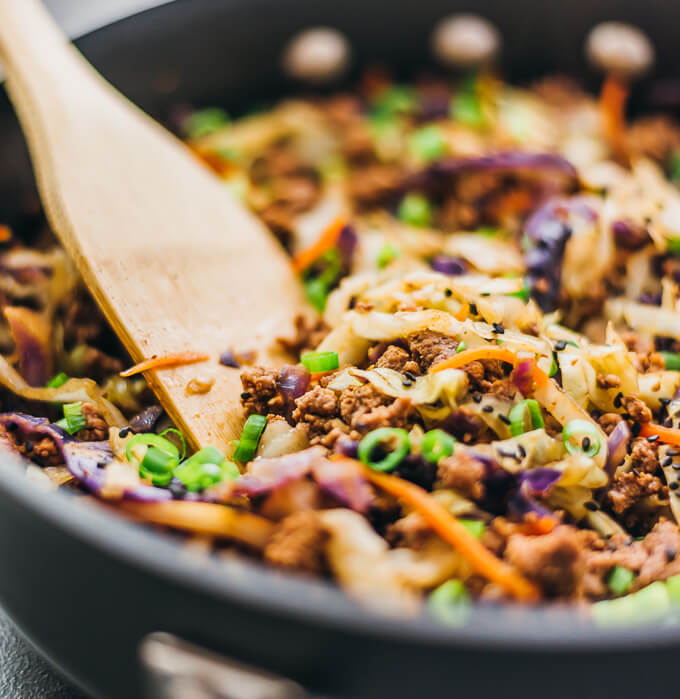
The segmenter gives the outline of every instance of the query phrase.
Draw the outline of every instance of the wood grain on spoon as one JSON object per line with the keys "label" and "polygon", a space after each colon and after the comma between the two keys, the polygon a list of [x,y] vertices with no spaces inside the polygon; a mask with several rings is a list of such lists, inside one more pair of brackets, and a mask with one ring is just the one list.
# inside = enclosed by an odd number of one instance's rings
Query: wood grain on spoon
{"label": "wood grain on spoon", "polygon": [[[212,359],[203,364],[148,371],[146,375],[164,407],[195,445],[213,444],[221,448],[241,430],[239,371],[218,365],[219,354],[230,347],[268,349],[276,335],[289,331],[294,314],[304,306],[302,292],[285,253],[260,222],[225,190],[224,185],[199,163],[183,144],[108,85],[67,40],[37,0],[0,0],[0,58],[5,67],[7,87],[28,140],[40,192],[50,223],[76,263],[85,282],[135,362],[165,354],[191,351],[208,353]],[[200,372],[216,380],[206,395],[189,394],[185,385]]]}

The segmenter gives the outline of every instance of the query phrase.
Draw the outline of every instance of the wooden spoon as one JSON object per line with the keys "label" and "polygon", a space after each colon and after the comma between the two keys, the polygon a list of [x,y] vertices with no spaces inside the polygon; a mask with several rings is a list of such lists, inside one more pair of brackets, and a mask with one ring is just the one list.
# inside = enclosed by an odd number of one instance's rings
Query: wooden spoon
{"label": "wooden spoon", "polygon": [[[50,223],[74,261],[103,312],[135,362],[170,352],[193,351],[209,353],[209,362],[145,373],[166,411],[195,446],[213,444],[221,449],[240,432],[242,422],[239,371],[218,365],[218,356],[229,347],[259,349],[258,362],[274,359],[269,349],[275,335],[289,333],[294,315],[305,307],[302,292],[285,253],[257,218],[232,197],[221,182],[203,167],[183,144],[119,94],[88,64],[61,32],[38,0],[0,0],[0,58],[5,67],[7,86],[27,138],[43,203]],[[194,377],[216,380],[208,394],[188,394],[186,385]]]}

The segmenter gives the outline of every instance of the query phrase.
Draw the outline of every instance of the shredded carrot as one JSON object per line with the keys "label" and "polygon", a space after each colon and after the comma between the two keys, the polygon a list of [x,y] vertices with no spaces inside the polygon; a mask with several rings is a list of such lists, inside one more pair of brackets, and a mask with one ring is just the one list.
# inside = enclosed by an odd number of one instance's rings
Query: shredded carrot
{"label": "shredded carrot", "polygon": [[486,359],[493,359],[500,360],[514,365],[520,360],[513,352],[505,348],[493,345],[483,345],[485,346],[476,347],[460,352],[445,360],[434,365],[430,368],[429,373],[435,373],[445,369],[458,368],[474,361]]}
{"label": "shredded carrot", "polygon": [[9,226],[0,223],[0,242],[8,242],[12,237],[12,231]]}
{"label": "shredded carrot", "polygon": [[669,445],[680,446],[680,429],[666,427],[652,423],[644,423],[641,425],[640,436],[647,437],[658,435],[659,441]]}
{"label": "shredded carrot", "polygon": [[454,315],[455,318],[460,321],[464,321],[468,316],[469,311],[470,307],[468,303],[464,303],[461,307]]}
{"label": "shredded carrot", "polygon": [[625,108],[629,91],[627,85],[614,75],[610,74],[606,78],[601,90],[599,104],[600,111],[602,116],[606,137],[612,149],[616,152],[622,151],[625,126]]}
{"label": "shredded carrot", "polygon": [[495,583],[519,599],[534,601],[540,597],[536,587],[518,572],[495,556],[452,515],[422,488],[408,481],[388,474],[380,473],[364,467],[364,473],[367,480],[414,508],[434,531],[468,560],[475,571],[490,581]]}
{"label": "shredded carrot", "polygon": [[182,501],[158,502],[145,502],[122,501],[116,504],[124,511],[145,521],[172,527],[186,531],[242,541],[258,549],[262,549],[271,535],[274,526],[272,522],[255,514],[213,503]]}
{"label": "shredded carrot", "polygon": [[209,358],[209,354],[186,351],[188,352],[172,353],[156,356],[141,362],[126,370],[120,372],[120,377],[128,377],[150,370],[173,367],[207,361]]}
{"label": "shredded carrot", "polygon": [[337,242],[341,232],[347,223],[343,216],[339,216],[326,228],[315,242],[307,248],[295,254],[292,259],[293,268],[300,273],[306,269],[324,254],[333,248]]}
{"label": "shredded carrot", "polygon": [[555,528],[557,521],[549,516],[537,516],[533,513],[530,513],[525,516],[525,520],[520,527],[522,533],[529,536],[542,535],[550,533]]}

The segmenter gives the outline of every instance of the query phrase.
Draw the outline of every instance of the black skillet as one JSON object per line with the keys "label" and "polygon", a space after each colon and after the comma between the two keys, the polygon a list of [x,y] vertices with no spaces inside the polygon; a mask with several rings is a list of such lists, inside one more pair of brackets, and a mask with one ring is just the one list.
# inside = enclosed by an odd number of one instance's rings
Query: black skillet
{"label": "black skillet", "polygon": [[[31,641],[64,672],[95,697],[141,697],[157,662],[139,663],[140,642],[152,632],[166,631],[232,658],[292,678],[316,694],[351,697],[504,697],[615,698],[665,696],[674,691],[680,647],[680,628],[661,625],[604,631],[594,629],[583,614],[573,610],[475,609],[461,627],[444,627],[426,619],[388,620],[358,608],[332,587],[277,574],[244,560],[217,561],[185,551],[175,540],[136,527],[103,510],[64,496],[39,492],[9,460],[0,463],[0,601]],[[453,11],[475,11],[497,24],[504,38],[503,70],[510,79],[525,80],[556,69],[585,76],[581,47],[587,31],[601,20],[618,19],[640,26],[653,38],[657,51],[656,79],[680,74],[680,52],[676,49],[680,7],[668,0],[510,1],[402,0],[179,0],[96,31],[78,41],[80,48],[114,85],[157,118],[166,119],[174,103],[222,104],[233,111],[268,102],[289,89],[278,67],[282,45],[299,29],[320,24],[337,27],[350,38],[357,66],[378,60],[407,74],[428,64],[428,37],[437,20]],[[30,228],[35,195],[23,141],[5,96],[0,99],[0,219]],[[278,684],[268,696],[294,696]],[[171,657],[164,669],[171,674],[181,662]],[[230,696],[245,697],[240,681]],[[188,691],[177,690],[172,696],[189,697]]]}

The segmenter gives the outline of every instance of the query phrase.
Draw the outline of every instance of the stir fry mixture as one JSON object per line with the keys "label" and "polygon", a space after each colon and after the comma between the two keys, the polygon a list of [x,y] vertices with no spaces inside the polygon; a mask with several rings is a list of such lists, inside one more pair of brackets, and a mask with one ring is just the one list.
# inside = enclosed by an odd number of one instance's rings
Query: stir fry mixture
{"label": "stir fry mixture", "polygon": [[[480,71],[457,81],[426,79],[405,86],[369,70],[353,93],[288,101],[233,122],[219,108],[193,112],[181,119],[189,147],[265,222],[286,248],[315,311],[298,317],[295,336],[276,340],[285,363],[276,368],[257,366],[255,348],[224,347],[224,371],[241,371],[246,422],[239,442],[188,453],[184,439],[158,408],[139,371],[205,360],[200,347],[187,348],[187,355],[159,357],[120,375],[128,361],[86,294],[64,253],[47,238],[28,249],[2,228],[0,367],[5,413],[0,416],[2,441],[32,462],[27,471],[39,483],[107,500],[128,516],[176,530],[204,543],[217,555],[239,549],[281,569],[334,580],[352,596],[392,612],[428,610],[443,617],[474,599],[481,603],[563,601],[586,604],[597,622],[630,621],[652,609],[667,609],[680,599],[680,193],[680,127],[663,115],[624,120],[625,86],[606,84],[599,101],[566,78],[549,78],[522,90]],[[197,381],[186,389],[210,396],[210,387]]]}

